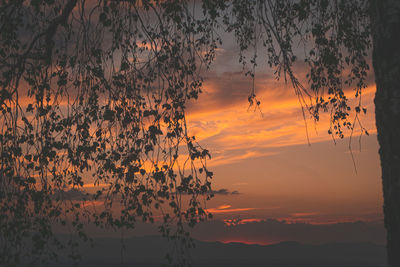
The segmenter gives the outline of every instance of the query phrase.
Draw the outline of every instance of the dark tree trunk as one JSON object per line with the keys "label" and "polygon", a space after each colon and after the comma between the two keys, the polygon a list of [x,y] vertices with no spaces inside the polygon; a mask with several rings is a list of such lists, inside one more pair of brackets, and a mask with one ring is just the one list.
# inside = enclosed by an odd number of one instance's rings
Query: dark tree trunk
{"label": "dark tree trunk", "polygon": [[381,161],[384,204],[384,222],[387,233],[387,244],[388,262],[390,267],[400,267],[400,1],[396,0],[371,0],[371,18],[373,34],[373,65],[375,73],[376,85],[377,89],[375,98],[376,116],[376,123],[380,148],[379,152]]}

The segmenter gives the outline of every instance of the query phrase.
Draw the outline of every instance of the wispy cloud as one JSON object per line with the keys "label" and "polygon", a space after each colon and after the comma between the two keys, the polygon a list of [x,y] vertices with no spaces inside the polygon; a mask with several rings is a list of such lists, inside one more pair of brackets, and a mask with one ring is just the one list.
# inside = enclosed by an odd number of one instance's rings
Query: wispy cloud
{"label": "wispy cloud", "polygon": [[222,205],[216,208],[220,210],[224,209],[228,209],[232,206],[230,205]]}
{"label": "wispy cloud", "polygon": [[223,188],[218,190],[214,190],[211,192],[215,195],[236,195],[240,194],[238,190],[231,191],[227,189]]}
{"label": "wispy cloud", "polygon": [[109,184],[101,183],[97,184],[91,183],[87,183],[82,186],[85,188],[97,188],[108,187],[111,185]]}
{"label": "wispy cloud", "polygon": [[220,209],[210,208],[205,210],[209,213],[234,213],[253,210],[256,208],[240,208],[224,209]]}
{"label": "wispy cloud", "polygon": [[[190,105],[187,114],[187,119],[191,136],[195,135],[199,142],[210,148],[212,158],[208,163],[212,166],[236,163],[246,159],[276,155],[278,148],[308,143],[308,139],[313,143],[326,141],[333,139],[327,132],[330,127],[330,113],[321,114],[320,119],[317,125],[306,112],[306,122],[297,98],[290,86],[277,81],[273,76],[266,74],[259,74],[256,79],[257,98],[261,100],[261,112],[248,110],[249,105],[247,98],[251,84],[251,79],[245,77],[242,72],[228,71],[220,73],[216,72],[209,74],[204,87],[204,93],[200,96],[200,100]],[[363,90],[363,102],[367,108],[367,115],[362,115],[361,120],[370,133],[375,133],[373,96],[375,91],[375,86],[371,85]],[[349,96],[354,93],[349,90]],[[349,102],[354,104],[354,99]],[[346,135],[350,135],[350,130]]]}
{"label": "wispy cloud", "polygon": [[246,219],[227,219],[223,220],[226,226],[235,226],[239,224],[242,224],[251,223],[264,221],[264,219],[258,218],[248,218]]}
{"label": "wispy cloud", "polygon": [[232,206],[230,205],[221,205],[216,208],[212,208],[206,209],[206,212],[214,214],[226,213],[230,213],[235,214],[233,213],[238,213],[246,211],[254,210],[256,208],[232,208]]}
{"label": "wispy cloud", "polygon": [[193,230],[193,237],[203,240],[216,240],[228,242],[229,241],[264,244],[281,242],[282,241],[295,241],[303,243],[319,244],[335,242],[370,242],[380,244],[385,243],[385,231],[382,221],[366,222],[359,221],[355,222],[345,222],[325,224],[291,223],[270,219],[247,218],[230,225],[223,221],[213,221],[201,224]]}
{"label": "wispy cloud", "polygon": [[236,213],[240,213],[240,212],[253,210],[256,208],[232,208],[232,206],[228,204],[223,204],[225,205],[221,205],[215,208],[212,208],[206,209],[206,212],[214,214],[223,213],[232,213],[232,214]]}

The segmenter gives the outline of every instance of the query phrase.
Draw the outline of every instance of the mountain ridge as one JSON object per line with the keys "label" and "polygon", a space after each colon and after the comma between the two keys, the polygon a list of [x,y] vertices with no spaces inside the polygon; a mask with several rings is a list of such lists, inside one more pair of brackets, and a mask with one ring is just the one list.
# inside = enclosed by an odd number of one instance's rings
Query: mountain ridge
{"label": "mountain ridge", "polygon": [[[217,241],[210,242],[194,240],[195,248],[186,248],[185,252],[194,266],[218,266],[222,267],[235,266],[270,266],[289,267],[294,266],[331,267],[335,266],[354,267],[384,267],[386,263],[386,251],[384,246],[366,242],[352,243],[330,243],[317,245],[313,244],[304,244],[294,241],[285,241],[270,245],[246,244],[238,242],[224,243]],[[81,266],[89,267],[128,266],[141,266],[145,267],[162,266],[162,263],[166,263],[165,257],[175,243],[159,236],[143,236],[120,239],[107,237],[94,239],[95,246],[92,250],[88,245],[82,245],[80,251],[83,256]],[[50,266],[68,266],[68,260],[64,258]]]}

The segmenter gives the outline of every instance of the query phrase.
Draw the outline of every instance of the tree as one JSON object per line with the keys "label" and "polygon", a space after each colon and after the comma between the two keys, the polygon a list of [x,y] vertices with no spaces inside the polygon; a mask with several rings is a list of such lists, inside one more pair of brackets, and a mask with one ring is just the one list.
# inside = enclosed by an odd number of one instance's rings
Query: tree
{"label": "tree", "polygon": [[[214,59],[216,49],[223,41],[218,33],[223,30],[233,33],[240,49],[240,60],[247,74],[256,79],[257,54],[265,53],[277,77],[291,83],[302,107],[305,118],[310,114],[317,122],[321,112],[329,112],[331,116],[330,134],[343,138],[346,127],[352,132],[358,126],[362,134],[367,134],[357,115],[367,110],[362,107],[361,97],[369,69],[369,52],[373,41],[373,65],[377,82],[376,117],[382,169],[385,225],[388,235],[388,256],[390,266],[399,266],[400,233],[399,142],[395,139],[399,132],[399,95],[396,83],[400,65],[396,39],[399,29],[399,4],[395,0],[375,1],[306,0],[290,1],[256,0],[231,1],[127,0],[94,1],[76,0],[56,1],[52,0],[12,1],[2,0],[0,11],[0,65],[1,155],[0,215],[1,260],[9,264],[17,264],[21,249],[28,244],[16,236],[32,236],[35,249],[43,253],[53,237],[51,226],[54,221],[67,225],[70,220],[80,236],[85,237],[82,222],[85,218],[103,226],[134,227],[136,218],[153,221],[155,214],[161,213],[164,221],[159,231],[168,236],[185,236],[184,224],[193,225],[208,217],[199,199],[212,197],[211,182],[212,173],[207,167],[208,150],[204,149],[188,134],[185,119],[185,106],[201,93],[204,74]],[[89,182],[104,187],[96,193],[77,200],[69,198],[65,192],[72,187],[80,188]],[[86,209],[84,198],[104,201],[104,210],[97,212]],[[303,64],[309,68],[305,84],[295,71],[297,64]],[[353,107],[348,106],[348,93],[354,93],[359,102]],[[249,97],[250,104],[259,105],[254,88]],[[35,264],[37,251],[30,251],[26,257]],[[349,118],[351,109],[356,110],[355,118]],[[300,54],[296,49],[300,44],[305,52]],[[190,195],[185,204],[182,195]]]}
{"label": "tree", "polygon": [[371,24],[373,27],[373,64],[375,75],[377,89],[375,98],[376,118],[376,123],[380,148],[379,152],[381,161],[384,202],[384,221],[387,232],[387,249],[389,266],[400,266],[400,257],[398,251],[400,251],[400,143],[397,138],[400,131],[400,89],[399,85],[396,81],[400,71],[400,53],[398,49],[399,41],[397,37],[400,32],[400,6],[398,2],[394,1],[372,1],[371,6]]}
{"label": "tree", "polygon": [[[2,265],[11,266],[29,263],[42,266],[42,261],[55,255],[65,246],[54,233],[54,225],[67,225],[79,237],[85,240],[84,221],[98,226],[134,228],[137,219],[153,222],[155,216],[161,217],[162,223],[159,229],[161,234],[187,242],[183,224],[194,225],[208,216],[200,204],[200,197],[209,198],[212,194],[210,180],[213,174],[207,168],[208,151],[200,147],[192,136],[188,136],[185,119],[185,104],[191,99],[196,99],[201,91],[201,69],[211,61],[216,42],[209,31],[213,24],[207,19],[194,21],[185,5],[177,1],[158,3],[127,1],[2,1],[0,12],[1,49],[0,53],[1,85],[0,105],[1,141],[0,196],[0,257]],[[88,183],[99,187],[94,194],[71,197],[71,189],[82,189]],[[72,242],[70,257],[77,262],[76,242]],[[94,210],[87,201],[100,201],[104,204]]]}

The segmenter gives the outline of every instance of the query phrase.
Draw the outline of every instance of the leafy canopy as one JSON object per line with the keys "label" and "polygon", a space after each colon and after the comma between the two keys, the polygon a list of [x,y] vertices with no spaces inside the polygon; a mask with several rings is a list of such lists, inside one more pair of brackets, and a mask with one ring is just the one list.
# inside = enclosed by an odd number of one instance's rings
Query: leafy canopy
{"label": "leafy canopy", "polygon": [[[189,136],[184,113],[188,102],[197,99],[202,90],[203,78],[223,41],[219,35],[223,30],[232,33],[239,47],[240,60],[247,75],[256,78],[257,54],[267,55],[269,66],[274,69],[277,77],[291,83],[303,109],[303,114],[318,120],[322,110],[331,114],[330,134],[343,137],[343,127],[352,129],[362,108],[361,97],[368,70],[367,54],[370,47],[370,33],[367,1],[289,0],[282,1],[264,0],[206,0],[200,1],[166,0],[138,1],[104,0],[2,0],[0,8],[0,121],[1,125],[0,140],[1,165],[0,170],[0,262],[9,266],[28,261],[35,265],[43,263],[65,245],[54,234],[54,224],[70,225],[78,236],[86,240],[84,221],[103,226],[134,228],[137,219],[154,222],[155,218],[161,218],[160,230],[165,236],[180,237],[186,242],[185,225],[193,226],[208,217],[201,200],[212,197],[211,183],[212,173],[206,166],[210,153],[198,144],[193,136]],[[347,87],[352,88],[360,101],[355,108],[357,114],[354,123],[349,122],[350,107],[345,92]],[[307,85],[302,84],[294,71],[297,63],[308,66]],[[71,197],[71,189],[79,190],[92,185],[99,190],[91,194],[80,193],[78,198]],[[253,87],[249,97],[250,104],[260,105]],[[92,200],[103,204],[93,208]],[[72,252],[71,257],[77,261],[79,256]]]}

